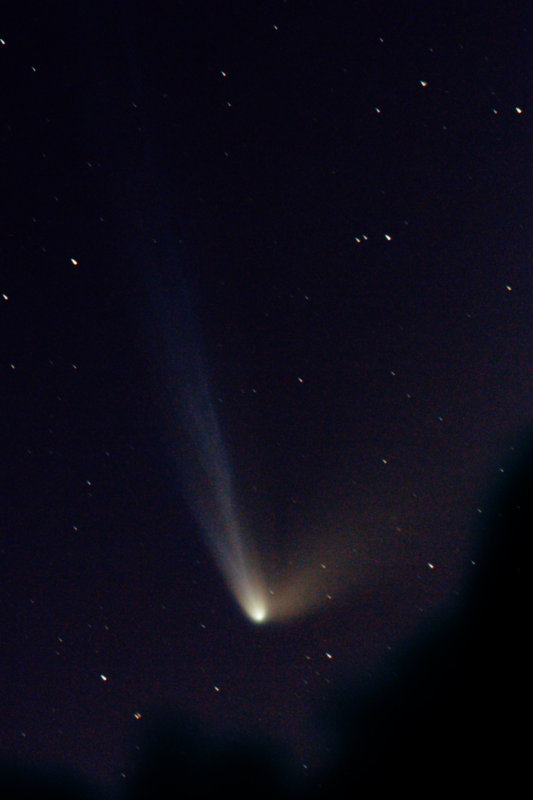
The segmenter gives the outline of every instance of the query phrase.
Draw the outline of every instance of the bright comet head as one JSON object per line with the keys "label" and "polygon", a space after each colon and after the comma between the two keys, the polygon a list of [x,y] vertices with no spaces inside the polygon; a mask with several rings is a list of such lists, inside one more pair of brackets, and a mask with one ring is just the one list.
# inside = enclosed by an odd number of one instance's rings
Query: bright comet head
{"label": "bright comet head", "polygon": [[258,623],[264,622],[267,618],[268,609],[266,599],[262,591],[257,587],[248,587],[248,591],[241,594],[239,600],[242,609],[251,621]]}
{"label": "bright comet head", "polygon": [[266,609],[262,604],[258,603],[253,607],[247,610],[250,617],[254,622],[259,623],[265,621],[266,617]]}

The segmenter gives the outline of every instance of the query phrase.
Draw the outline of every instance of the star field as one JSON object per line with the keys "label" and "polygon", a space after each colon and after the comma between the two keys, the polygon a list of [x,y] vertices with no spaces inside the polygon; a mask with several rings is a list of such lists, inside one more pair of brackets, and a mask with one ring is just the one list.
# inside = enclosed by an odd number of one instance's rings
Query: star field
{"label": "star field", "polygon": [[[380,752],[404,784],[417,746],[425,769],[435,775],[447,758],[445,729],[456,715],[457,770],[468,762],[462,714],[471,696],[480,740],[492,753],[482,695],[495,680],[494,710],[513,725],[497,683],[511,682],[526,566],[511,531],[525,529],[528,490],[516,478],[528,460],[532,399],[531,16],[521,3],[389,9],[385,3],[331,3],[326,7],[271,0],[260,4],[111,3],[52,10],[28,2],[0,21],[3,181],[0,285],[3,475],[0,748],[7,775],[58,767],[95,791],[157,797],[163,786],[207,788],[208,776],[240,774],[240,745],[266,787],[330,796],[347,780],[368,787]],[[480,678],[488,660],[488,611],[495,621],[493,666]],[[220,546],[218,518],[239,520]],[[413,733],[417,727],[433,734],[435,751]],[[357,761],[362,783],[349,771]]]}

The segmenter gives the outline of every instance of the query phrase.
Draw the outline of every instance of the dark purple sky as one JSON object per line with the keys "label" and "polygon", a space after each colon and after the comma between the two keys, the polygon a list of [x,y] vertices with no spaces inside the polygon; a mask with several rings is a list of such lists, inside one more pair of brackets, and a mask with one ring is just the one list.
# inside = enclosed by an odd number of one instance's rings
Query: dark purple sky
{"label": "dark purple sky", "polygon": [[[233,730],[273,737],[293,749],[298,775],[319,767],[335,747],[324,721],[338,695],[362,678],[381,674],[404,641],[450,604],[459,610],[475,572],[474,537],[513,443],[531,420],[532,383],[531,94],[531,19],[520,2],[482,11],[385,9],[390,3],[149,3],[53,10],[26,3],[1,21],[3,199],[0,286],[3,457],[0,745],[5,756],[23,763],[66,764],[107,785],[126,781],[161,713],[183,715],[218,736]],[[255,627],[234,603],[183,494],[178,457],[187,439],[177,408],[188,357],[201,350],[210,381],[210,395],[227,448],[239,503],[272,584],[310,560],[309,577],[332,589],[319,611],[288,622]],[[353,591],[342,598],[330,566],[341,546]],[[198,336],[183,320],[192,313]]]}

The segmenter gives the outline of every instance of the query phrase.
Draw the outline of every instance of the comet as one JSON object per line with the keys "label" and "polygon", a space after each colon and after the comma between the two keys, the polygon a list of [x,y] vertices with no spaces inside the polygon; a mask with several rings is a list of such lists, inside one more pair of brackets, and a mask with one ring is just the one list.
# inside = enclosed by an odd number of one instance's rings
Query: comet
{"label": "comet", "polygon": [[256,546],[256,536],[268,546],[268,531],[252,531],[238,497],[230,453],[218,416],[196,315],[183,277],[177,269],[166,291],[158,291],[157,316],[166,345],[166,381],[172,401],[170,424],[173,430],[170,448],[182,494],[229,592],[245,617],[252,623],[258,625],[295,619],[327,605],[333,596],[337,599],[362,576],[364,558],[354,564],[353,537],[346,529],[332,530],[330,521],[319,524],[318,518],[312,521],[313,536],[304,530],[292,535],[293,549],[283,558],[271,552],[260,552]]}

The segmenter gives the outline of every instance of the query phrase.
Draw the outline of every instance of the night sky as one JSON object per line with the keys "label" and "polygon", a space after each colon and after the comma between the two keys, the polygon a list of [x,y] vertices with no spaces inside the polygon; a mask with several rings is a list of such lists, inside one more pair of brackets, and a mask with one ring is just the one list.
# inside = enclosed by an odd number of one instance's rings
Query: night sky
{"label": "night sky", "polygon": [[453,775],[473,766],[472,741],[508,776],[505,753],[522,692],[525,560],[519,539],[532,518],[527,508],[533,398],[533,270],[532,208],[533,16],[525,3],[403,4],[351,2],[108,2],[14,4],[0,19],[1,135],[0,300],[2,487],[0,557],[0,753],[15,783],[32,772],[38,785],[51,768],[128,797],[157,797],[164,784],[201,798],[220,770],[236,798],[270,785],[330,796],[341,777],[353,787],[400,786],[414,775]]}

